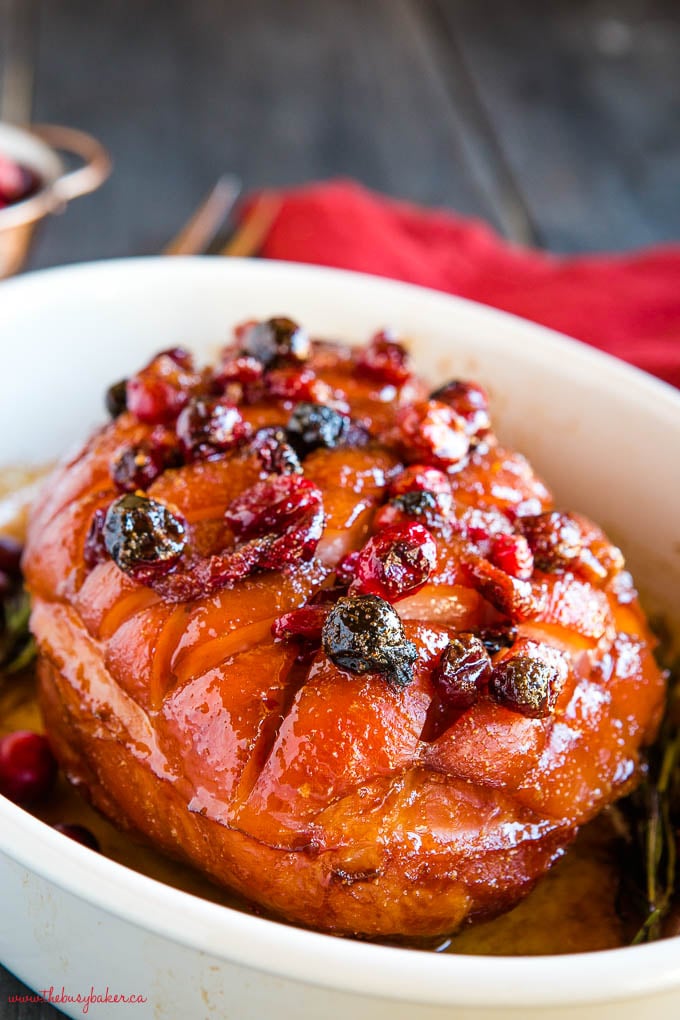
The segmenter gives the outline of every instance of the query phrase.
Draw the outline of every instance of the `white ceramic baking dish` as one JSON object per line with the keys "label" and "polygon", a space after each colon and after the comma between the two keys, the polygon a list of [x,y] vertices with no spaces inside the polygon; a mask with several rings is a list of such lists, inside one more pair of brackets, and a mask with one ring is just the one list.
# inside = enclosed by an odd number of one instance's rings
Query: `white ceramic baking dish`
{"label": "white ceramic baking dish", "polygon": [[[79,440],[102,416],[102,395],[106,385],[140,364],[154,350],[183,342],[206,356],[224,341],[235,321],[287,313],[321,335],[360,340],[387,323],[410,338],[418,367],[434,382],[456,375],[476,378],[490,387],[499,434],[526,452],[566,505],[594,515],[622,544],[649,600],[677,617],[680,570],[680,477],[673,462],[680,431],[680,395],[670,388],[584,346],[510,316],[426,290],[359,275],[287,264],[232,260],[168,258],[112,262],[45,272],[0,284],[0,465],[48,461]],[[202,901],[130,871],[67,840],[0,797],[0,959],[32,987],[84,994],[88,991],[143,995],[147,1002],[124,1007],[135,1017],[306,1020],[435,1020],[452,1017],[479,1020],[537,1017],[555,1020],[629,1020],[634,1017],[674,1018],[680,1015],[680,939],[608,952],[541,958],[471,958],[368,945],[291,928]],[[91,1017],[121,1017],[120,1004],[90,1005]],[[71,1016],[82,1016],[83,1006],[75,1003],[61,1007]]]}

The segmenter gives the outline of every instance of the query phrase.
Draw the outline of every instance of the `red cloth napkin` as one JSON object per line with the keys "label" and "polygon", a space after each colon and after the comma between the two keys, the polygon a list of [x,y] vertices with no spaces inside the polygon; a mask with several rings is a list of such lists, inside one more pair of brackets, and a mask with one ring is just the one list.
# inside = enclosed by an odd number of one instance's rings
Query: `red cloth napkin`
{"label": "red cloth napkin", "polygon": [[518,314],[582,340],[619,357],[675,385],[680,387],[680,244],[630,254],[558,257],[507,243],[480,221],[466,219],[449,212],[427,210],[380,196],[349,180],[310,185],[281,193],[281,208],[262,249],[265,257],[346,268],[411,282],[462,296]]}

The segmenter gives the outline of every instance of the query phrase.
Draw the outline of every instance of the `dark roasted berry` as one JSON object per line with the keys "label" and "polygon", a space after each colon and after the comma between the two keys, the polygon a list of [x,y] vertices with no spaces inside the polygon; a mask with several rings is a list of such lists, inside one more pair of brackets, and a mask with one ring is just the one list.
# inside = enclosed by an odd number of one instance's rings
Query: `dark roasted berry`
{"label": "dark roasted berry", "polygon": [[288,435],[284,429],[275,427],[266,427],[257,431],[250,445],[261,461],[263,472],[267,474],[302,474],[302,468],[297,454],[288,441]]}
{"label": "dark roasted berry", "polygon": [[46,797],[53,788],[57,773],[57,765],[46,738],[40,734],[29,731],[15,731],[0,739],[0,794],[19,804],[29,804]]}
{"label": "dark roasted berry", "polygon": [[526,538],[533,554],[535,565],[540,571],[551,572],[568,569],[579,559],[584,545],[582,532],[577,522],[568,514],[555,511],[549,511],[537,515],[518,518],[517,525]]}
{"label": "dark roasted berry", "polygon": [[238,408],[216,399],[194,398],[184,408],[179,415],[176,425],[177,436],[185,456],[189,459],[207,459],[215,457],[236,447],[251,434],[251,427],[243,418]]}
{"label": "dark roasted berry", "polygon": [[21,577],[21,559],[23,551],[23,547],[21,543],[15,539],[9,536],[0,536],[0,571],[9,576],[17,579]]}
{"label": "dark roasted berry", "polygon": [[128,447],[120,452],[111,465],[111,476],[119,491],[124,492],[134,492],[138,490],[146,490],[168,467],[180,465],[182,461],[181,454],[170,446],[162,444],[154,445],[146,441],[137,445]]}
{"label": "dark roasted berry", "polygon": [[396,524],[406,523],[410,520],[416,520],[429,528],[443,527],[444,519],[439,510],[436,497],[433,493],[424,491],[413,491],[395,497],[377,511],[374,523],[375,528],[380,529]]}
{"label": "dark roasted berry", "polygon": [[471,633],[461,632],[455,636],[444,650],[434,671],[432,679],[434,687],[443,706],[450,709],[465,709],[470,707],[477,701],[481,688],[488,679],[492,668],[489,654],[482,641]]}
{"label": "dark roasted berry", "polygon": [[176,564],[186,545],[186,533],[184,524],[163,504],[144,496],[129,494],[116,499],[108,509],[104,524],[104,541],[108,553],[121,570],[142,580],[149,576],[165,573]]}
{"label": "dark roasted berry", "polygon": [[430,400],[405,406],[398,414],[397,423],[405,456],[411,461],[428,462],[446,467],[458,464],[466,457],[469,449],[469,437],[467,433],[465,420],[446,404],[436,401]]}
{"label": "dark roasted berry", "polygon": [[373,673],[383,674],[394,687],[405,687],[413,680],[413,666],[417,657],[416,645],[407,640],[401,620],[389,603],[375,595],[360,595],[341,598],[330,611],[323,627],[322,636],[323,649],[328,658],[340,668],[358,675]]}
{"label": "dark roasted berry", "polygon": [[479,631],[477,635],[484,645],[490,656],[494,656],[503,650],[511,647],[516,642],[518,633],[517,627],[511,624],[507,625],[493,628],[487,628]]}
{"label": "dark roasted berry", "polygon": [[352,585],[352,593],[377,595],[386,600],[392,602],[418,591],[427,581],[436,566],[437,550],[435,542],[429,531],[417,522],[388,526],[370,538],[360,553],[355,564],[355,578]]}
{"label": "dark roasted berry", "polygon": [[391,331],[387,330],[375,334],[366,348],[358,354],[356,366],[356,374],[361,378],[366,376],[379,382],[396,386],[400,386],[408,380],[411,375],[408,354],[405,348]]}
{"label": "dark roasted berry", "polygon": [[52,828],[76,842],[94,851],[99,852],[100,846],[98,841],[94,834],[87,828],[79,824],[57,823]]}
{"label": "dark roasted berry", "polygon": [[458,380],[453,380],[437,390],[431,395],[432,399],[439,401],[448,405],[466,422],[466,427],[469,435],[482,435],[490,429],[490,419],[488,409],[488,397],[484,389],[475,383]]}
{"label": "dark roasted berry", "polygon": [[499,533],[491,541],[490,558],[493,564],[512,576],[521,580],[529,580],[533,574],[534,559],[526,538],[522,535]]}
{"label": "dark roasted berry", "polygon": [[83,558],[87,567],[92,569],[99,563],[104,562],[108,556],[104,535],[104,528],[107,510],[99,508],[94,512],[85,540],[83,550]]}
{"label": "dark roasted berry", "polygon": [[110,386],[106,392],[105,399],[106,408],[112,419],[119,417],[127,408],[127,380],[124,379]]}
{"label": "dark roasted berry", "polygon": [[288,362],[304,362],[310,355],[310,342],[306,331],[291,319],[284,317],[276,317],[266,321],[246,327],[241,336],[243,354],[254,358],[267,368]]}
{"label": "dark roasted berry", "polygon": [[539,659],[518,655],[501,661],[494,666],[489,681],[489,689],[492,696],[497,702],[511,710],[531,718],[543,718],[550,714],[553,699],[558,678],[558,669]]}
{"label": "dark roasted berry", "polygon": [[301,402],[294,409],[287,426],[290,441],[301,457],[318,448],[333,448],[342,443],[347,434],[350,422],[348,417],[325,405],[308,402]]}

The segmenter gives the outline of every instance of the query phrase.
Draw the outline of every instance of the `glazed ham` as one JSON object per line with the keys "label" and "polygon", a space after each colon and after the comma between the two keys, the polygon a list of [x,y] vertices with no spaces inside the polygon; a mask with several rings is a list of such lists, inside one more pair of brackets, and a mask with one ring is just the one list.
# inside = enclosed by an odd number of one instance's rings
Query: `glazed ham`
{"label": "glazed ham", "polygon": [[652,655],[652,639],[620,552],[590,520],[554,509],[550,494],[522,456],[501,448],[492,432],[485,393],[475,384],[454,381],[430,396],[411,371],[404,347],[385,332],[360,351],[314,340],[289,319],[240,326],[216,367],[199,370],[186,350],[168,350],[106,396],[112,420],[51,478],[32,514],[24,565],[33,600],[32,628],[39,646],[41,702],[50,741],[65,772],[109,818],[285,919],[324,930],[370,936],[422,936],[450,932],[466,921],[500,912],[515,903],[564,851],[581,825],[636,784],[641,747],[653,739],[663,705],[665,683]]}

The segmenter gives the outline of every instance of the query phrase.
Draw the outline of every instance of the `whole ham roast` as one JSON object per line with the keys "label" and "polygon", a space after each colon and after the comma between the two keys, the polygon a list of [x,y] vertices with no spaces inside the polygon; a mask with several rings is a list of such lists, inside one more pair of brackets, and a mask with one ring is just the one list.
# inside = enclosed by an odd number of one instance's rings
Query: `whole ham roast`
{"label": "whole ham roast", "polygon": [[24,567],[33,602],[32,628],[39,646],[40,698],[49,739],[65,772],[110,819],[281,917],[326,931],[371,936],[422,936],[450,932],[466,921],[500,912],[515,903],[563,852],[583,824],[638,782],[640,748],[654,738],[664,701],[664,679],[653,658],[653,642],[620,551],[586,517],[554,509],[549,492],[523,457],[500,446],[491,430],[486,394],[476,384],[453,380],[431,395],[412,373],[404,347],[387,331],[360,350],[312,339],[288,318],[243,324],[215,367],[199,369],[185,349],[169,349],[106,394],[112,420],[52,477],[32,513]]}

